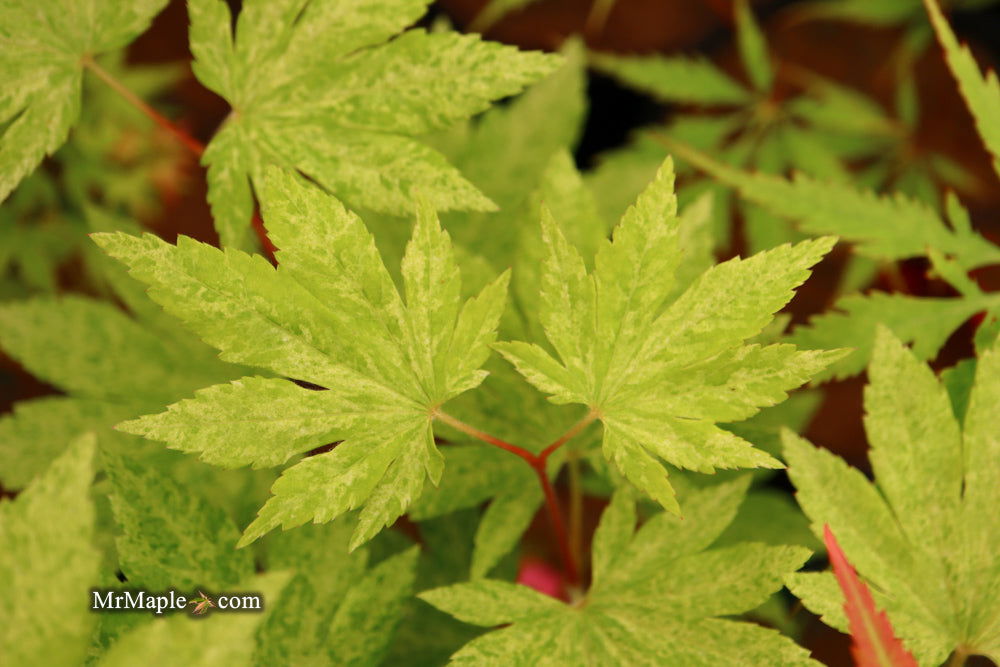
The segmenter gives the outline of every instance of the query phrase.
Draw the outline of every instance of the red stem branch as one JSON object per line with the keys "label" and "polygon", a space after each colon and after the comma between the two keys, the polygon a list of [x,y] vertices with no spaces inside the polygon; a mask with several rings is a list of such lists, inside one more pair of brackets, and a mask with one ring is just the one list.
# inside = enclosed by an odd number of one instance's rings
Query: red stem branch
{"label": "red stem branch", "polygon": [[579,571],[570,544],[557,496],[547,474],[546,467],[548,458],[560,447],[583,430],[598,417],[597,411],[591,410],[587,415],[544,449],[538,456],[529,451],[481,431],[441,411],[435,411],[433,417],[472,437],[505,450],[521,458],[536,472],[545,497],[545,502],[550,518],[568,583],[576,586],[579,582]]}
{"label": "red stem branch", "polygon": [[539,455],[539,459],[545,460],[560,447],[568,441],[580,433],[598,417],[598,412],[592,409],[587,415],[575,424],[562,435],[545,448]]}
{"label": "red stem branch", "polygon": [[[159,126],[170,133],[184,146],[200,159],[205,151],[206,146],[178,125],[161,114],[130,90],[103,68],[91,56],[85,56],[81,61],[84,67],[88,68],[127,101],[154,121]],[[274,254],[276,249],[269,239],[259,213],[255,211],[250,222],[272,264],[275,260]]]}
{"label": "red stem branch", "polygon": [[84,56],[81,62],[83,66],[89,69],[126,100],[154,121],[162,128],[168,131],[193,153],[200,158],[205,150],[205,146],[199,141],[175,123],[164,116],[154,109],[147,103],[126,87],[103,68],[90,56]]}
{"label": "red stem branch", "polygon": [[537,475],[545,497],[545,502],[550,518],[563,565],[565,570],[567,582],[573,586],[579,584],[579,575],[570,545],[558,499],[546,472],[544,463],[533,467]]}
{"label": "red stem branch", "polygon": [[531,452],[527,450],[490,435],[457,419],[446,413],[439,411],[435,411],[434,417],[454,428],[472,437],[505,450],[521,458],[534,468],[536,464],[537,457]]}

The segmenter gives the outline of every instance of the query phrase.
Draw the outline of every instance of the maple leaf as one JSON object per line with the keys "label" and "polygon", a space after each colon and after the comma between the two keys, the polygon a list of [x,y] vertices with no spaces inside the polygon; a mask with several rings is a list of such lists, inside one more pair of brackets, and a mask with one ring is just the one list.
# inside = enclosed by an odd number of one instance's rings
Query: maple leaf
{"label": "maple leaf", "polygon": [[[512,235],[508,248],[500,234],[480,233],[471,247],[499,263],[508,255],[512,264],[511,307],[506,310],[499,326],[506,335],[534,340],[544,337],[532,313],[537,311],[539,266],[543,257],[539,229],[523,221],[538,214],[542,202],[565,215],[575,240],[590,254],[607,235],[607,227],[596,212],[596,206],[583,184],[569,152],[560,146],[570,141],[579,108],[564,109],[559,115],[548,112],[555,92],[569,88],[575,92],[581,84],[577,57],[569,57],[567,70],[529,91],[510,108],[491,111],[481,123],[473,144],[488,150],[462,163],[479,166],[472,172],[485,178],[487,164],[491,164],[495,189],[486,192],[507,192],[499,201],[511,202],[498,223]],[[449,448],[444,451],[449,472],[438,489],[414,508],[413,518],[426,519],[491,499],[476,532],[470,575],[481,578],[520,540],[542,502],[542,494],[532,470],[505,452],[480,446]],[[493,358],[486,367],[491,374],[476,391],[464,394],[449,406],[449,413],[538,453],[579,419],[578,407],[554,408],[507,363]],[[525,172],[540,184],[531,196],[510,196],[518,190],[511,184],[523,182]],[[533,130],[524,138],[526,120],[545,112],[544,133]],[[552,458],[548,469],[549,477],[557,477],[563,461],[562,454]],[[471,215],[448,216],[462,232]],[[441,430],[451,442],[464,442],[468,435]],[[587,447],[593,438],[576,440],[574,446]],[[483,241],[493,238],[497,245]]]}
{"label": "maple leaf", "polygon": [[960,91],[974,119],[978,133],[993,159],[994,170],[1000,176],[1000,82],[995,71],[988,71],[984,77],[967,46],[960,46],[956,37],[935,0],[923,0],[929,15],[937,37],[945,53],[946,61],[959,86]]}
{"label": "maple leaf", "polygon": [[65,394],[17,402],[12,413],[0,417],[0,478],[8,489],[21,489],[53,460],[71,439],[83,432],[94,431],[104,445],[112,440],[128,442],[123,446],[136,455],[136,439],[109,430],[116,423],[162,407],[191,394],[206,383],[226,381],[240,376],[244,369],[219,361],[214,351],[183,328],[146,297],[140,286],[103,255],[107,278],[117,296],[129,306],[131,316],[111,304],[80,296],[42,297],[0,304],[0,348],[35,376],[59,389]]}
{"label": "maple leaf", "polygon": [[195,586],[204,586],[214,590],[224,590],[249,578],[254,572],[252,555],[247,552],[233,550],[240,533],[225,511],[208,501],[192,484],[179,481],[162,468],[153,470],[139,457],[102,450],[102,464],[110,483],[110,500],[115,520],[123,533],[115,540],[119,567],[132,586],[158,591],[173,588],[186,591]]}
{"label": "maple leaf", "polygon": [[849,620],[853,640],[852,653],[858,667],[917,667],[917,663],[895,635],[886,615],[876,608],[870,590],[859,578],[838,544],[829,526],[824,526],[824,539],[835,575],[846,599],[844,608]]}
{"label": "maple leaf", "polygon": [[948,339],[961,325],[978,312],[1000,307],[1000,299],[990,295],[980,295],[968,298],[915,297],[903,294],[872,291],[867,294],[852,294],[838,299],[830,310],[811,318],[807,324],[796,327],[787,340],[805,349],[824,349],[836,344],[854,349],[844,358],[815,376],[816,381],[832,378],[839,379],[859,374],[869,362],[878,326],[886,326],[902,341],[913,344],[913,354],[924,360],[933,359]]}
{"label": "maple leaf", "polygon": [[572,152],[582,131],[587,109],[585,63],[582,45],[570,39],[562,48],[564,63],[560,68],[506,105],[496,106],[469,122],[440,135],[434,143],[472,184],[498,205],[498,211],[454,211],[443,215],[443,223],[461,247],[495,266],[510,266],[517,258],[522,232],[534,214],[532,196],[545,184],[545,175],[555,153],[563,150]]}
{"label": "maple leaf", "polygon": [[748,173],[716,161],[698,150],[677,146],[677,150],[687,159],[717,179],[736,188],[743,197],[768,209],[778,215],[795,221],[801,230],[810,234],[835,234],[856,245],[858,252],[875,259],[892,261],[925,255],[929,246],[956,259],[967,270],[1000,262],[1000,249],[967,226],[955,222],[955,216],[951,216],[951,228],[930,205],[899,193],[883,196],[855,186],[798,173],[791,179],[760,173]]}
{"label": "maple leaf", "polygon": [[[886,113],[878,102],[862,93],[808,71],[794,68],[788,72],[803,92],[791,97],[774,94],[774,66],[763,35],[746,1],[734,5],[737,44],[748,83],[742,83],[706,59],[683,56],[592,54],[593,65],[640,91],[668,104],[695,105],[711,112],[676,114],[662,131],[642,131],[633,145],[621,150],[603,170],[611,173],[614,167],[644,168],[650,175],[669,149],[678,158],[717,178],[721,182],[701,181],[696,186],[700,191],[714,191],[717,200],[717,236],[721,247],[726,245],[730,225],[727,183],[742,191],[746,199],[739,203],[748,247],[755,252],[801,238],[783,217],[784,211],[752,206],[755,186],[774,190],[770,183],[743,186],[720,174],[721,169],[756,170],[769,174],[802,173],[821,182],[800,200],[809,201],[811,213],[823,218],[832,208],[813,204],[836,196],[850,199],[852,194],[845,184],[853,179],[845,164],[864,160],[867,166],[857,178],[872,188],[893,187],[935,206],[939,199],[937,182],[971,191],[980,185],[976,176],[945,155],[928,152],[915,159],[912,138],[916,130],[919,109],[912,77],[903,77],[898,85],[896,118]],[[838,212],[829,218],[859,230],[871,230],[870,226]],[[861,283],[869,281],[874,271],[870,264],[853,261]],[[708,165],[699,152],[709,154],[721,165]],[[826,182],[833,182],[839,188],[825,191]],[[917,239],[904,239],[911,248]],[[817,233],[841,234],[836,229]]]}
{"label": "maple leaf", "polygon": [[193,68],[200,81],[228,101],[234,110],[205,150],[204,161],[208,166],[209,197],[222,243],[237,246],[245,241],[253,206],[251,187],[260,188],[266,164],[299,170],[350,205],[397,214],[409,213],[411,197],[419,191],[436,210],[464,209],[489,210],[495,207],[436,152],[414,138],[485,110],[492,100],[512,95],[557,67],[559,56],[519,52],[514,48],[451,32],[431,34],[417,28],[395,36],[424,13],[428,0],[385,0],[363,4],[320,0],[253,0],[243,3],[233,35],[229,6],[221,0],[190,0],[191,50],[195,57]]}
{"label": "maple leaf", "polygon": [[433,440],[431,423],[442,403],[479,384],[504,304],[508,275],[504,274],[462,304],[461,280],[449,240],[426,201],[418,207],[416,228],[401,265],[406,302],[397,291],[362,221],[333,198],[296,176],[273,168],[260,191],[270,238],[279,248],[277,270],[262,258],[231,249],[222,251],[181,236],[176,247],[149,235],[106,234],[93,237],[103,249],[130,266],[132,275],[151,286],[149,295],[220,351],[222,359],[264,368],[280,375],[325,387],[325,391],[308,390],[286,379],[251,377],[204,389],[194,398],[170,406],[166,412],[123,424],[118,428],[167,442],[172,448],[199,453],[204,461],[228,467],[281,465],[293,455],[343,439],[333,451],[307,458],[285,471],[273,487],[274,494],[244,534],[243,545],[280,525],[290,528],[312,519],[321,523],[364,504],[352,546],[358,546],[401,515],[422,490],[425,474],[438,483],[444,462]]}
{"label": "maple leaf", "polygon": [[[871,585],[876,604],[886,611],[898,635],[922,665],[940,665],[952,651],[1000,658],[1000,574],[994,557],[1000,545],[1000,524],[992,518],[1000,496],[997,460],[996,416],[1000,410],[1000,346],[995,345],[980,356],[962,425],[957,421],[949,395],[932,371],[901,344],[886,328],[879,328],[869,373],[870,383],[865,391],[866,425],[875,484],[829,452],[817,449],[787,431],[784,437],[789,474],[798,491],[798,499],[818,534],[822,525],[828,524],[857,570]],[[829,573],[809,573],[790,576],[789,587],[813,610],[838,629],[847,629],[843,611],[838,611],[843,599]]]}
{"label": "maple leaf", "polygon": [[0,598],[0,651],[6,660],[18,664],[79,664],[84,661],[95,617],[86,607],[86,593],[97,574],[100,556],[91,543],[94,531],[94,508],[90,493],[93,476],[94,436],[86,435],[76,440],[14,500],[0,500],[0,585],[5,592]]}
{"label": "maple leaf", "polygon": [[[855,156],[857,144],[881,157],[885,151],[872,151],[872,137],[892,136],[891,127],[877,103],[856,92],[811,74],[799,73],[798,78],[809,80],[803,95],[775,104],[774,87],[775,66],[763,33],[746,1],[734,3],[734,19],[741,66],[749,82],[743,83],[704,58],[681,55],[631,55],[591,54],[591,62],[597,69],[664,103],[698,107],[710,113],[677,113],[664,129],[642,131],[634,142],[602,165],[605,176],[615,178],[614,169],[624,167],[626,171],[616,176],[630,177],[631,173],[644,171],[648,180],[667,154],[664,140],[690,145],[711,153],[727,164],[781,173],[791,168],[838,180],[849,177],[842,160]],[[747,240],[751,251],[764,250],[799,238],[785,222],[742,204]],[[719,246],[725,247],[729,238],[732,195],[722,184],[701,179],[688,189],[691,197],[712,191],[715,202],[715,238]],[[844,122],[830,122],[845,116],[853,118],[855,124],[846,128]],[[816,113],[817,107],[827,113]]]}
{"label": "maple leaf", "polygon": [[257,664],[293,663],[298,664],[377,664],[392,639],[395,627],[401,617],[404,602],[411,597],[419,549],[410,546],[375,564],[368,549],[363,548],[347,553],[354,521],[344,520],[320,526],[310,525],[294,531],[278,533],[268,544],[268,567],[274,570],[290,570],[295,573],[279,597],[271,601],[272,615],[259,627],[254,658]]}
{"label": "maple leaf", "polygon": [[798,173],[792,180],[759,173],[747,173],[719,163],[700,152],[689,148],[679,148],[685,156],[705,171],[738,189],[744,197],[798,223],[803,231],[812,234],[837,234],[854,245],[859,254],[881,261],[894,261],[917,257],[929,257],[936,272],[962,295],[956,299],[931,298],[873,292],[866,295],[850,294],[838,300],[831,311],[814,316],[807,326],[798,326],[788,340],[805,348],[823,348],[832,343],[856,348],[842,361],[832,365],[819,379],[846,377],[860,372],[869,361],[876,325],[885,325],[906,342],[914,342],[914,351],[924,359],[934,357],[952,333],[978,311],[1000,312],[996,295],[984,294],[968,276],[969,270],[1000,263],[1000,248],[972,229],[968,212],[952,193],[944,199],[948,224],[931,206],[898,193],[886,197],[845,184],[826,182]]}
{"label": "maple leaf", "polygon": [[[901,62],[904,66],[912,68],[928,47],[931,41],[920,0],[811,0],[798,4],[788,13],[788,21],[797,22],[812,20],[830,21],[842,21],[879,28],[902,28],[898,33],[899,44],[896,48]],[[995,4],[995,0],[949,0],[947,8],[959,11],[973,11]]]}
{"label": "maple leaf", "polygon": [[756,625],[720,618],[739,614],[756,607],[781,587],[781,577],[797,569],[809,557],[808,549],[748,543],[727,547],[709,548],[735,515],[750,480],[745,478],[692,492],[684,501],[685,520],[664,512],[653,516],[635,532],[635,506],[628,489],[617,492],[601,518],[592,546],[593,584],[584,598],[570,605],[522,586],[492,579],[464,583],[422,592],[419,597],[464,622],[484,627],[510,625],[473,640],[451,657],[454,664],[562,665],[566,664],[707,665],[732,664],[814,665],[807,652],[776,632]]}
{"label": "maple leaf", "polygon": [[4,200],[22,179],[37,167],[45,155],[53,153],[66,139],[70,129],[79,117],[83,72],[87,62],[95,56],[125,46],[143,32],[167,0],[65,0],[40,3],[29,0],[13,0],[0,6],[0,73],[4,80],[5,92],[0,97],[0,127],[4,128],[0,142],[0,201]]}
{"label": "maple leaf", "polygon": [[717,427],[714,422],[746,420],[764,406],[774,405],[844,352],[802,352],[789,345],[744,344],[747,339],[757,336],[808,275],[809,270],[833,245],[834,239],[826,238],[774,249],[745,260],[735,259],[709,269],[671,302],[672,277],[681,258],[672,165],[668,159],[655,180],[625,214],[610,243],[603,240],[590,273],[576,248],[569,244],[552,216],[543,210],[542,225],[546,254],[540,279],[539,314],[546,335],[560,360],[535,342],[500,343],[495,347],[534,385],[558,404],[581,403],[604,425],[603,450],[625,477],[668,509],[678,511],[666,470],[657,458],[682,468],[711,473],[717,468],[781,467],[780,463],[737,436]]}

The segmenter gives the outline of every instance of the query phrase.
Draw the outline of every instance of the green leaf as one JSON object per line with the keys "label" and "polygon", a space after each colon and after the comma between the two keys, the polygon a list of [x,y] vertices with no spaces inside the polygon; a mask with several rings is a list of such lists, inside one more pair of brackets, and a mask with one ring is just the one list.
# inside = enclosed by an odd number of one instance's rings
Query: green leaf
{"label": "green leaf", "polygon": [[815,552],[823,550],[823,544],[810,532],[809,521],[787,493],[765,488],[750,490],[735,519],[717,541],[716,546],[730,545],[745,542],[760,542],[773,545],[784,545],[791,544],[800,545]]}
{"label": "green leaf", "polygon": [[253,560],[250,552],[234,550],[240,533],[225,512],[209,503],[196,488],[185,487],[162,470],[152,471],[135,460],[105,451],[102,455],[104,469],[110,480],[112,509],[123,534],[116,541],[120,567],[131,586],[156,591],[172,588],[187,592],[199,588],[223,591],[253,574]]}
{"label": "green leaf", "polygon": [[479,368],[486,359],[505,303],[506,273],[463,304],[457,264],[448,238],[426,202],[418,206],[416,226],[402,262],[405,299],[397,290],[361,220],[333,198],[295,175],[274,169],[259,192],[270,237],[278,247],[279,268],[237,250],[221,251],[182,237],[176,247],[149,236],[95,235],[101,247],[130,266],[132,275],[151,285],[151,296],[222,353],[221,358],[260,367],[326,388],[318,391],[303,389],[284,379],[245,378],[230,385],[212,387],[162,413],[124,424],[124,430],[164,441],[177,449],[200,452],[204,460],[224,466],[279,466],[292,455],[340,440],[335,449],[306,459],[286,470],[273,489],[274,494],[244,534],[242,546],[280,525],[290,529],[311,519],[323,523],[364,504],[352,542],[353,549],[399,517],[421,493],[425,475],[437,484],[444,464],[433,440],[431,421],[440,404],[479,384],[486,375]]}
{"label": "green leaf", "polygon": [[517,11],[525,7],[538,1],[539,0],[489,0],[489,2],[482,7],[469,26],[469,31],[480,32],[484,32],[488,30],[500,19],[509,13]]}
{"label": "green leaf", "polygon": [[271,609],[266,602],[277,598],[288,580],[287,573],[270,573],[257,576],[226,592],[236,594],[243,592],[260,594],[264,600],[263,611],[259,613],[215,613],[194,623],[187,614],[176,614],[166,619],[144,624],[121,638],[103,655],[98,663],[102,667],[124,667],[138,663],[163,665],[169,667],[187,665],[206,667],[221,664],[250,664],[253,655],[255,630],[267,619]]}
{"label": "green leaf", "polygon": [[488,627],[528,620],[558,611],[562,606],[559,601],[525,586],[496,580],[483,580],[449,587],[436,589],[419,594],[420,598],[466,623]]}
{"label": "green leaf", "polygon": [[594,535],[592,545],[591,571],[592,587],[598,587],[603,583],[603,579],[611,574],[616,561],[631,540],[636,524],[636,514],[635,503],[627,487],[615,491],[610,503],[604,511]]}
{"label": "green leaf", "polygon": [[[629,143],[623,147],[599,155],[597,164],[584,174],[585,182],[593,194],[603,217],[611,224],[616,223],[636,198],[654,178],[667,153],[664,146],[647,133],[640,133],[633,137]],[[709,122],[714,125],[720,124],[713,118]]]}
{"label": "green leaf", "polygon": [[0,141],[0,201],[4,200],[23,178],[33,171],[46,155],[50,155],[65,142],[69,131],[79,118],[83,68],[92,56],[123,47],[143,32],[167,0],[86,0],[79,2],[48,2],[42,5],[26,0],[12,0],[0,8],[0,71],[5,84],[5,91],[0,97],[0,127],[3,131]]}
{"label": "green leaf", "polygon": [[[791,346],[744,345],[744,341],[760,332],[808,275],[808,269],[830,249],[834,239],[823,239],[779,248],[744,261],[736,259],[708,270],[672,303],[666,303],[672,287],[670,278],[679,263],[680,222],[677,216],[670,161],[622,219],[611,242],[603,242],[590,274],[577,250],[569,244],[555,221],[543,210],[543,239],[548,252],[540,281],[540,319],[548,339],[559,356],[559,362],[536,343],[499,343],[496,348],[533,384],[557,403],[583,403],[604,423],[604,453],[631,482],[669,509],[677,511],[665,469],[656,457],[677,466],[710,473],[719,467],[780,467],[779,463],[736,436],[715,426],[716,421],[738,421],[784,399],[788,390],[798,386],[843,354],[798,352]],[[737,296],[730,287],[736,283],[747,287]]]}
{"label": "green leaf", "polygon": [[[580,250],[588,265],[592,265],[597,249],[608,237],[608,228],[600,215],[593,197],[586,188],[569,152],[562,150],[555,153],[543,175],[541,183],[533,196],[531,209],[535,215],[544,210],[543,215],[551,215],[563,221],[572,244]],[[509,317],[505,330],[508,334],[539,342],[545,337],[532,315],[538,311],[540,298],[538,287],[542,279],[545,250],[542,231],[535,227],[522,229],[518,250],[513,262],[513,278],[512,293],[515,307],[510,312],[519,316],[519,321],[513,323]]]}
{"label": "green leaf", "polygon": [[94,528],[94,510],[90,492],[93,475],[94,437],[90,435],[79,439],[13,501],[0,501],[0,585],[5,593],[0,598],[0,650],[6,660],[16,664],[78,665],[84,661],[96,617],[87,609],[87,591],[96,581],[100,554],[91,544]]}
{"label": "green leaf", "polygon": [[390,40],[424,13],[427,0],[384,0],[371,6],[324,2],[254,0],[243,5],[233,35],[229,10],[222,0],[190,0],[191,41],[195,73],[203,83],[226,99],[234,110],[203,157],[209,168],[209,198],[223,245],[244,243],[252,209],[251,188],[261,189],[266,165],[298,170],[351,205],[394,214],[408,214],[412,196],[419,191],[436,210],[491,210],[494,206],[437,153],[413,138],[485,110],[493,100],[512,95],[553,70],[559,58],[480,41],[476,36],[410,30]]}
{"label": "green leaf", "polygon": [[940,375],[943,384],[948,392],[954,414],[960,424],[964,423],[965,415],[967,411],[971,390],[974,384],[977,367],[977,360],[973,358],[962,360],[954,366],[943,370]]}
{"label": "green leaf", "polygon": [[470,569],[470,578],[474,579],[486,576],[503,558],[514,550],[530,526],[542,503],[542,494],[535,479],[529,481],[522,478],[519,485],[507,487],[503,492],[497,495],[484,512],[475,536],[473,553]]}
{"label": "green leaf", "polygon": [[807,325],[796,327],[788,341],[807,349],[821,349],[836,345],[854,348],[845,358],[817,375],[817,380],[840,379],[860,373],[870,360],[877,326],[885,326],[904,342],[913,343],[913,353],[924,360],[934,358],[952,333],[964,322],[988,304],[988,299],[947,299],[872,292],[866,295],[849,295],[838,300],[831,310],[812,318]]}
{"label": "green leaf", "polygon": [[930,369],[905,348],[887,329],[880,327],[876,333],[873,355],[868,371],[869,384],[865,390],[865,429],[871,447],[869,457],[880,488],[887,497],[892,499],[898,521],[908,535],[918,535],[930,550],[943,551],[951,546],[946,518],[957,511],[963,488],[962,437],[947,392]]}
{"label": "green leaf", "polygon": [[843,20],[879,26],[884,25],[894,25],[912,18],[918,9],[918,0],[820,0],[816,2],[804,3],[799,10],[801,18]]}
{"label": "green leaf", "polygon": [[[965,417],[963,435],[964,491],[963,495],[961,539],[967,544],[968,562],[964,590],[968,591],[970,606],[968,614],[970,635],[976,636],[983,653],[996,660],[1000,657],[1000,602],[1000,572],[995,561],[988,554],[996,551],[1000,540],[1000,524],[992,514],[982,514],[990,505],[995,506],[998,501],[1000,475],[995,464],[1000,450],[995,427],[995,415],[1000,402],[1000,344],[994,343],[993,347],[983,353],[977,365],[975,379]],[[986,577],[980,579],[978,573],[985,573]]]}
{"label": "green leaf", "polygon": [[192,356],[191,351],[147,329],[111,304],[81,297],[69,296],[56,299],[41,298],[0,305],[0,346],[36,376],[80,398],[143,406],[160,406],[229,371],[224,364],[203,356]]}
{"label": "green leaf", "polygon": [[[32,476],[46,467],[70,440],[85,432],[95,432],[102,442],[114,436],[107,430],[117,423],[186,396],[205,383],[225,381],[238,376],[242,369],[219,361],[213,350],[186,332],[141,293],[128,293],[132,279],[123,275],[113,285],[139,316],[132,318],[106,302],[71,296],[56,299],[40,298],[0,305],[0,346],[28,370],[70,395],[64,397],[39,399],[17,404],[13,413],[0,418],[0,456],[5,462],[1,479],[8,488],[22,488]],[[157,318],[144,317],[150,307],[159,310]]]}
{"label": "green leaf", "polygon": [[[281,465],[295,454],[342,439],[350,425],[364,420],[368,412],[359,402],[353,411],[345,407],[354,397],[348,392],[311,391],[282,379],[247,377],[228,384],[215,385],[198,391],[195,397],[170,405],[165,412],[122,423],[119,430],[163,441],[172,448],[191,453],[201,453],[201,459],[207,463],[228,467],[251,465],[258,467]],[[400,409],[397,419],[405,420],[408,414]]]}
{"label": "green leaf", "polygon": [[481,443],[467,445],[457,443],[442,449],[447,473],[436,488],[428,491],[410,508],[410,517],[417,521],[438,517],[458,510],[474,507],[503,491],[505,487],[512,484],[519,486],[522,480],[534,480],[534,473],[509,453]]}
{"label": "green leaf", "polygon": [[798,568],[809,554],[802,548],[751,545],[705,550],[732,518],[746,488],[746,479],[698,491],[684,499],[685,521],[664,513],[654,516],[633,535],[635,516],[631,500],[622,494],[616,496],[602,518],[594,546],[595,571],[601,573],[583,601],[571,606],[517,584],[486,580],[440,588],[420,594],[420,598],[466,622],[482,626],[511,625],[473,640],[452,657],[453,663],[478,665],[583,664],[597,660],[603,664],[770,664],[813,665],[806,652],[778,634],[756,626],[719,618],[752,609],[781,587],[781,578]]}
{"label": "green leaf", "polygon": [[[482,633],[480,629],[464,624],[441,612],[414,596],[408,600],[402,621],[395,634],[394,642],[386,659],[386,664],[413,664],[440,665],[446,663],[448,657],[470,639]],[[419,591],[467,580],[477,517],[475,510],[463,510],[444,517],[422,521],[418,526],[421,544],[414,590]],[[373,548],[384,537],[400,537],[395,531],[385,531],[372,544]]]}
{"label": "green leaf", "polygon": [[409,517],[419,522],[491,501],[483,515],[476,533],[471,568],[471,578],[478,578],[486,575],[517,543],[535,515],[542,499],[535,474],[521,461],[507,452],[481,444],[471,445],[454,444],[443,449],[446,473],[437,488],[430,489],[410,508]]}
{"label": "green leaf", "polygon": [[846,634],[849,633],[849,624],[844,609],[844,596],[832,571],[823,572],[796,572],[787,576],[785,582],[790,591],[804,602],[809,610],[817,614],[824,623]]}
{"label": "green leaf", "polygon": [[563,49],[565,62],[560,68],[507,105],[493,107],[478,119],[447,134],[438,142],[443,152],[465,177],[497,204],[499,210],[491,212],[451,212],[443,218],[446,227],[461,246],[499,266],[508,266],[514,263],[528,215],[525,210],[530,196],[537,187],[554,154],[561,150],[572,151],[582,130],[586,109],[584,58],[582,46],[576,40],[568,40]]}
{"label": "green leaf", "polygon": [[993,158],[994,169],[1000,176],[1000,84],[995,71],[988,71],[984,76],[967,46],[961,46],[935,0],[925,0],[925,5],[938,39],[945,53],[945,58],[952,73],[958,83],[959,89],[973,117],[979,134],[985,146]]}
{"label": "green leaf", "polygon": [[750,102],[750,93],[709,61],[697,57],[675,56],[616,56],[600,54],[592,54],[589,61],[598,70],[613,76],[628,85],[648,94],[662,102],[693,104],[705,106],[735,106]]}
{"label": "green leaf", "polygon": [[925,255],[929,246],[953,257],[965,270],[1000,262],[1000,249],[969,229],[949,229],[935,211],[926,205],[898,194],[890,197],[859,190],[848,184],[817,180],[799,173],[792,181],[765,174],[749,174],[723,165],[692,149],[677,146],[678,153],[714,177],[736,188],[746,199],[759,204],[779,215],[796,221],[802,230],[811,234],[836,234],[857,245],[859,252],[874,258],[892,261]]}
{"label": "green leaf", "polygon": [[267,602],[273,610],[256,631],[257,646],[254,657],[255,665],[275,664],[284,661],[298,663],[328,663],[329,627],[348,590],[364,577],[369,554],[366,548],[348,554],[348,545],[354,522],[346,519],[323,525],[308,525],[294,531],[276,533],[268,540],[267,563],[269,571],[282,569],[294,571],[294,575],[275,600]]}
{"label": "green leaf", "polygon": [[47,468],[64,450],[67,444],[82,433],[103,430],[134,414],[130,408],[101,401],[63,397],[47,397],[15,403],[13,412],[0,418],[0,481],[7,490],[18,490],[27,486],[31,479]]}
{"label": "green leaf", "polygon": [[747,0],[739,0],[734,7],[737,29],[737,41],[743,65],[755,89],[760,92],[766,92],[770,90],[774,77],[774,73],[772,68],[765,38],[753,15],[753,13]]}
{"label": "green leaf", "polygon": [[328,646],[332,665],[379,665],[387,650],[401,616],[404,604],[412,592],[416,564],[419,551],[415,546],[406,551],[386,559],[373,568],[349,590],[337,610],[330,627],[329,634],[332,639]]}
{"label": "green leaf", "polygon": [[[790,475],[798,490],[798,499],[817,533],[825,522],[835,531],[846,554],[875,590],[876,604],[886,610],[897,633],[922,664],[939,664],[956,648],[996,658],[1000,632],[998,599],[1000,573],[992,556],[1000,542],[1000,530],[985,509],[998,503],[995,420],[1000,401],[996,382],[1000,351],[995,347],[981,356],[963,431],[954,416],[949,397],[933,373],[885,329],[879,331],[865,398],[866,426],[877,487],[835,457],[787,433],[785,443]],[[820,610],[829,605],[822,596],[815,605]],[[805,603],[812,605],[808,591],[803,592]]]}

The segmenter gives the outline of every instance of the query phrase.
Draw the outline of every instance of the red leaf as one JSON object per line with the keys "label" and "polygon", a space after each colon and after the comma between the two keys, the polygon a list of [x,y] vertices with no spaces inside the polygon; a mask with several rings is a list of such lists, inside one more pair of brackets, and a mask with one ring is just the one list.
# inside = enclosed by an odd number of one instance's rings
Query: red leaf
{"label": "red leaf", "polygon": [[851,648],[857,667],[917,667],[917,662],[895,635],[891,624],[884,611],[879,611],[875,606],[870,590],[858,577],[854,569],[839,546],[829,526],[824,525],[824,538],[834,572],[845,598],[844,610],[848,618],[853,642]]}

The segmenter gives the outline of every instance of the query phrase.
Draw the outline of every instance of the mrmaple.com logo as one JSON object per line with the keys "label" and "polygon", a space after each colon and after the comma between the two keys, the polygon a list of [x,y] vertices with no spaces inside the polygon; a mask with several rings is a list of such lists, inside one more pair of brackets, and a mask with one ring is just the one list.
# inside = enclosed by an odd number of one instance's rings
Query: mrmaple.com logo
{"label": "mrmaple.com logo", "polygon": [[203,615],[211,609],[222,611],[247,611],[254,612],[263,610],[263,596],[258,593],[220,594],[213,597],[199,590],[197,596],[188,597],[171,590],[154,594],[141,590],[103,589],[93,589],[91,593],[91,611],[150,611],[157,615],[161,615],[166,612],[177,611],[191,607],[191,613],[195,615]]}

